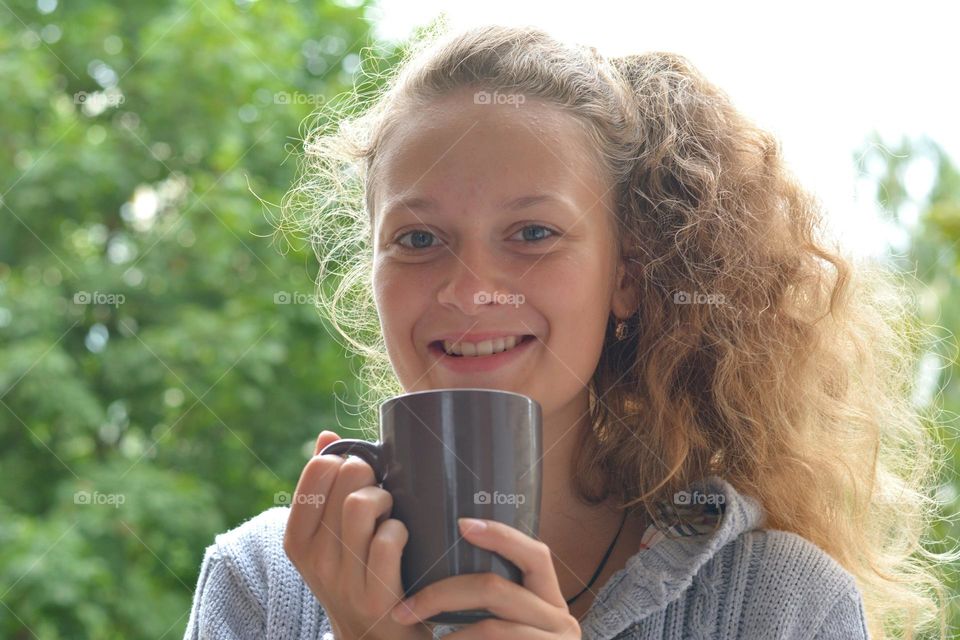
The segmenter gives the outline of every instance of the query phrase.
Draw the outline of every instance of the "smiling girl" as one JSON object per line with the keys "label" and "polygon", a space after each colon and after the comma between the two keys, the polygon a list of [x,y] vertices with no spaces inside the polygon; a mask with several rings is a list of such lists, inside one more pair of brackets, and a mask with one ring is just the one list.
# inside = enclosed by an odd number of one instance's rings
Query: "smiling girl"
{"label": "smiling girl", "polygon": [[[320,304],[348,345],[366,358],[372,436],[378,402],[397,393],[443,388],[499,388],[533,397],[543,407],[543,495],[538,539],[499,523],[461,528],[468,542],[498,552],[522,569],[522,586],[487,573],[458,576],[434,583],[404,603],[399,563],[408,534],[368,464],[356,458],[314,455],[301,475],[291,507],[275,507],[217,538],[204,558],[187,637],[384,639],[429,638],[884,638],[929,627],[942,611],[941,579],[918,541],[936,506],[928,497],[939,452],[909,403],[914,347],[924,335],[912,329],[897,278],[876,265],[855,263],[821,238],[821,210],[787,173],[775,139],[749,122],[681,56],[659,52],[607,60],[592,49],[565,44],[536,29],[490,26],[422,42],[365,112],[347,117],[332,106],[306,140],[304,176],[286,203],[282,229],[304,231],[317,249],[324,279]],[[497,617],[466,625],[430,625],[422,621],[442,611],[487,608]],[[338,437],[327,430],[318,437],[315,454]]]}

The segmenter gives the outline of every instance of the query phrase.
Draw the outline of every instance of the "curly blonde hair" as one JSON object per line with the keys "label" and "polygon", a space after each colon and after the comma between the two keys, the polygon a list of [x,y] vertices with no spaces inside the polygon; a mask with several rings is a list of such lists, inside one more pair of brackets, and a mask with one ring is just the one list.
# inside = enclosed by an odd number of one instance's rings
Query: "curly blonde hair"
{"label": "curly blonde hair", "polygon": [[[350,351],[362,356],[361,428],[376,438],[378,403],[402,391],[387,356],[371,288],[371,184],[384,137],[408,110],[463,86],[541,98],[583,123],[616,190],[615,214],[622,241],[619,250],[640,297],[626,340],[615,340],[611,318],[599,364],[590,384],[592,428],[583,430],[574,472],[581,499],[596,504],[611,495],[652,512],[654,503],[713,473],[726,479],[740,492],[756,498],[767,514],[766,527],[794,532],[820,546],[855,577],[863,594],[872,638],[912,637],[939,622],[939,636],[946,637],[946,598],[937,563],[957,557],[935,554],[921,545],[923,534],[937,515],[938,503],[929,495],[937,485],[944,453],[911,399],[916,364],[932,332],[917,324],[903,277],[877,262],[849,257],[824,238],[821,206],[789,173],[775,137],[750,122],[682,56],[660,52],[606,59],[593,48],[565,43],[537,28],[490,26],[449,34],[440,22],[421,32],[400,64],[387,73],[366,70],[367,81],[323,108],[307,124],[299,180],[282,201],[277,234],[288,242],[291,234],[311,243],[319,260],[318,305]],[[699,299],[710,294],[715,304],[678,304]]]}

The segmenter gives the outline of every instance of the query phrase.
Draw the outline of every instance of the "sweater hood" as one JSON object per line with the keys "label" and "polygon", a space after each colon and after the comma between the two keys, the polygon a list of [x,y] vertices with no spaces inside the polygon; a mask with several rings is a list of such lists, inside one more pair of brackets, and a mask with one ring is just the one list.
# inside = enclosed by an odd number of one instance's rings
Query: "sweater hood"
{"label": "sweater hood", "polygon": [[764,520],[762,508],[754,498],[738,493],[731,484],[717,476],[709,476],[703,482],[690,486],[690,494],[695,491],[714,496],[723,495],[723,500],[716,499],[721,511],[718,525],[709,533],[680,538],[666,537],[649,549],[640,551],[627,560],[626,565],[612,576],[599,591],[591,608],[581,624],[583,637],[612,637],[649,615],[664,608],[688,589],[699,569],[722,548],[743,533],[762,527]]}

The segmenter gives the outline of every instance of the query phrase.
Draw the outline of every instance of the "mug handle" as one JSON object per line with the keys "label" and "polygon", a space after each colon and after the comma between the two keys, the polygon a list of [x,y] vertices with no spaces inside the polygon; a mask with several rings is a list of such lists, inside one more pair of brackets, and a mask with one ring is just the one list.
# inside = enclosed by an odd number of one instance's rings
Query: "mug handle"
{"label": "mug handle", "polygon": [[332,454],[337,455],[357,455],[371,466],[374,472],[377,484],[382,484],[385,472],[381,458],[381,444],[359,439],[341,439],[331,443],[322,449],[318,455]]}

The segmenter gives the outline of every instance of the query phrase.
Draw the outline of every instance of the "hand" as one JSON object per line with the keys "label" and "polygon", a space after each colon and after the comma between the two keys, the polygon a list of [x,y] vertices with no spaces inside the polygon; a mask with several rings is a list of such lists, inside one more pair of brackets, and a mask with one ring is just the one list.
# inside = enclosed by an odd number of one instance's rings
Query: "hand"
{"label": "hand", "polygon": [[[478,573],[455,576],[430,584],[396,607],[392,613],[400,623],[413,624],[444,611],[485,608],[499,618],[484,619],[446,636],[445,640],[462,640],[488,638],[535,639],[540,640],[581,639],[579,621],[571,615],[559,586],[549,546],[508,525],[490,520],[473,520],[460,518],[461,531],[471,544],[496,552],[519,567],[524,575],[522,587],[494,573]],[[470,522],[487,523],[485,528],[470,526]]]}
{"label": "hand", "polygon": [[399,559],[408,538],[407,528],[398,520],[388,518],[392,508],[392,495],[376,485],[373,470],[366,462],[355,457],[344,459],[338,455],[318,455],[323,448],[340,437],[325,430],[318,438],[313,458],[305,465],[293,497],[284,538],[284,551],[323,607],[330,622],[337,640],[428,640],[433,636],[425,624],[401,625],[388,615],[403,596]]}

